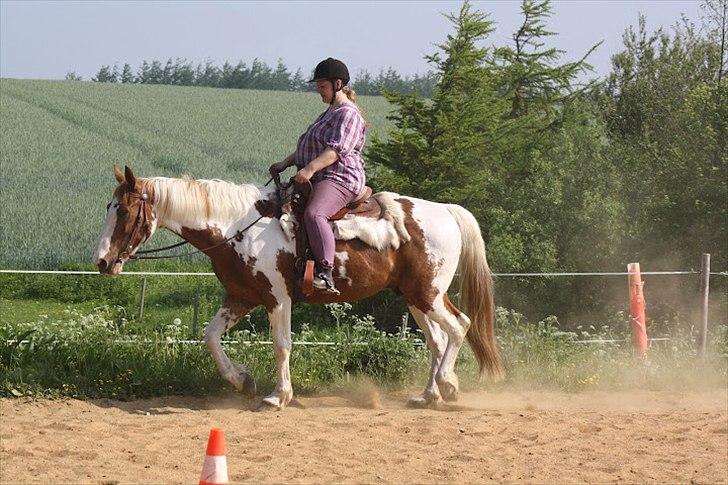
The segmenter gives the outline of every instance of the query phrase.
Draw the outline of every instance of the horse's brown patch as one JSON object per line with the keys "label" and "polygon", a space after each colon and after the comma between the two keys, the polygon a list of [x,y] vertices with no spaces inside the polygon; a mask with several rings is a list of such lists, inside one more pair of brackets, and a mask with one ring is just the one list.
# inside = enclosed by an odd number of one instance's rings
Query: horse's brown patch
{"label": "horse's brown patch", "polygon": [[443,298],[444,304],[447,310],[456,317],[459,317],[461,314],[460,310],[452,304],[446,292],[443,296]]}
{"label": "horse's brown patch", "polygon": [[292,253],[282,250],[280,250],[277,255],[276,268],[278,272],[282,275],[285,282],[288,296],[292,298],[294,297],[295,285],[295,257]]}
{"label": "horse's brown patch", "polygon": [[[334,262],[334,279],[340,295],[317,291],[304,300],[308,303],[327,303],[359,300],[373,295],[385,288],[391,288],[403,295],[408,304],[414,305],[423,312],[431,311],[438,291],[433,285],[437,264],[422,259],[426,249],[424,232],[412,216],[412,202],[405,199],[397,199],[402,204],[405,214],[405,225],[411,236],[411,240],[402,244],[398,250],[388,247],[380,251],[357,239],[336,241],[336,253],[344,252],[349,256],[345,263],[337,258]],[[280,251],[277,260],[277,269],[284,277],[289,295],[294,296],[298,277],[295,273],[294,264],[295,258],[292,254]],[[343,263],[345,267],[346,279],[337,270]]]}
{"label": "horse's brown patch", "polygon": [[413,204],[409,199],[400,198],[395,200],[401,204],[405,215],[404,225],[411,237],[410,241],[403,243],[398,252],[400,263],[406,270],[400,279],[398,287],[408,304],[413,305],[420,310],[425,313],[433,310],[433,303],[439,292],[433,283],[436,274],[437,264],[426,259],[426,241],[424,232],[413,216]]}
{"label": "horse's brown patch", "polygon": [[262,216],[272,218],[279,218],[282,214],[280,205],[272,200],[268,199],[262,199],[255,202],[254,207]]}
{"label": "horse's brown patch", "polygon": [[[257,259],[252,257],[246,263],[234,249],[230,242],[206,251],[212,262],[213,270],[227,292],[227,299],[237,300],[251,307],[263,304],[269,311],[279,304],[272,292],[272,285],[267,277],[261,272],[253,271]],[[198,230],[183,228],[180,235],[198,249],[205,249],[221,242],[225,239],[219,229],[209,227],[204,230]]]}

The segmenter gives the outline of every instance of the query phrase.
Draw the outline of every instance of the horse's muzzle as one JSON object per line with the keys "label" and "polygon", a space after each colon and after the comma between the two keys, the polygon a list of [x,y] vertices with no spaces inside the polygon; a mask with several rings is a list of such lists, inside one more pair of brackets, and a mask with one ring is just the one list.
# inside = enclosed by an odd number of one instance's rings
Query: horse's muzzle
{"label": "horse's muzzle", "polygon": [[96,265],[100,273],[102,274],[106,272],[108,267],[108,264],[105,259],[101,258],[96,261]]}
{"label": "horse's muzzle", "polygon": [[123,262],[118,260],[110,264],[106,260],[101,257],[96,264],[98,269],[101,274],[116,275],[120,274],[123,266]]}

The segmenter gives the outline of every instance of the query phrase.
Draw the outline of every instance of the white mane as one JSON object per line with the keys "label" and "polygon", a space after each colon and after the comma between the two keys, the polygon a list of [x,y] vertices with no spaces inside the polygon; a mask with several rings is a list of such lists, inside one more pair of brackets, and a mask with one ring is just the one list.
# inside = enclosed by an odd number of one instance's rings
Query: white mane
{"label": "white mane", "polygon": [[218,179],[208,180],[196,180],[186,176],[181,178],[154,177],[149,180],[154,185],[155,205],[159,220],[173,222],[183,227],[194,228],[212,221],[226,223],[233,222],[245,216],[266,189],[250,184],[236,184]]}

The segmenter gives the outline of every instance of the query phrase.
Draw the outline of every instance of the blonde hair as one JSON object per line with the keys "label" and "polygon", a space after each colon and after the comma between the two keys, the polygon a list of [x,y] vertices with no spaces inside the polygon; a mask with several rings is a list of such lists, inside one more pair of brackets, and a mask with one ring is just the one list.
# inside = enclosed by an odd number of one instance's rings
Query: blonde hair
{"label": "blonde hair", "polygon": [[350,102],[352,102],[357,108],[365,123],[368,125],[364,116],[364,112],[360,105],[357,102],[357,95],[353,88],[347,85],[347,86],[342,87],[341,91],[346,95]]}

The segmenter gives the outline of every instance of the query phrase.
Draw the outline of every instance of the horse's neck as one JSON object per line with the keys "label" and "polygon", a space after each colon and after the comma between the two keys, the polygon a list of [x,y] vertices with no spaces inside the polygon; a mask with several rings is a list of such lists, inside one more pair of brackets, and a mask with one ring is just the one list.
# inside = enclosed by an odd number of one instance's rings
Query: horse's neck
{"label": "horse's neck", "polygon": [[[158,225],[188,240],[194,245],[207,246],[225,238],[226,234],[241,224],[245,224],[248,219],[252,220],[259,215],[255,207],[256,201],[269,196],[270,189],[247,185],[236,186],[231,184],[225,184],[222,189],[218,188],[214,190],[207,186],[202,188],[189,184],[192,188],[185,188],[180,179],[171,179],[160,178],[151,180],[155,187],[155,203]],[[195,182],[201,185],[206,181],[202,182]]]}

